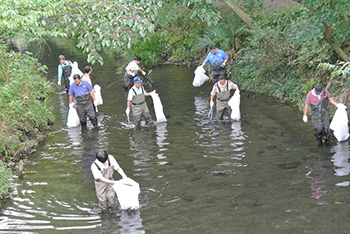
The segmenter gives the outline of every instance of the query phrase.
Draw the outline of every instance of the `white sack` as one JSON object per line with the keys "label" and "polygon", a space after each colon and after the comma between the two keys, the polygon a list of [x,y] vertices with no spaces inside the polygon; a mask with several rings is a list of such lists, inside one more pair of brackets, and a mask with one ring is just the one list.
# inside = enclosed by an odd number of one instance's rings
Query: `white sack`
{"label": "white sack", "polygon": [[346,108],[342,106],[342,107],[337,108],[332,121],[330,125],[330,130],[331,128],[334,132],[333,133],[339,142],[347,140],[349,136],[348,119],[347,112]]}
{"label": "white sack", "polygon": [[94,93],[96,101],[96,105],[102,105],[103,103],[103,101],[101,93],[101,87],[97,84],[95,84],[93,88],[94,89]]}
{"label": "white sack", "polygon": [[231,108],[232,110],[231,115],[231,119],[237,121],[239,121],[241,117],[240,110],[240,93],[239,89],[237,89],[234,94],[229,101],[228,104]]}
{"label": "white sack", "polygon": [[80,78],[83,74],[78,67],[78,63],[75,61],[74,60],[71,74],[69,78],[70,82],[70,86],[74,81],[73,77],[75,74],[79,74]]}
{"label": "white sack", "polygon": [[67,121],[67,126],[70,127],[75,127],[79,125],[80,123],[80,122],[76,109],[73,107],[69,108],[69,109]]}
{"label": "white sack", "polygon": [[157,121],[158,122],[166,122],[167,120],[164,114],[163,110],[163,106],[160,99],[158,94],[154,92],[150,92],[151,97],[152,97],[155,113]]}
{"label": "white sack", "polygon": [[209,80],[209,77],[205,75],[205,71],[203,67],[201,66],[199,66],[195,71],[195,76],[192,84],[193,84],[194,87],[198,87],[202,85],[205,81]]}
{"label": "white sack", "polygon": [[117,180],[113,186],[113,188],[117,194],[118,200],[122,210],[132,209],[132,210],[140,208],[139,207],[139,203],[138,196],[140,192],[140,188],[139,184],[135,181],[129,178],[124,178],[126,179]]}

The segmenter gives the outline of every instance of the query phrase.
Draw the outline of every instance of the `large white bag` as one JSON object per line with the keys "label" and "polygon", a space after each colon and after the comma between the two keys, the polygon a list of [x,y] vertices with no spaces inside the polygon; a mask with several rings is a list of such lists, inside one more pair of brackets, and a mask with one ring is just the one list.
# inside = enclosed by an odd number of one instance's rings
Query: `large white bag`
{"label": "large white bag", "polygon": [[201,66],[199,66],[195,71],[195,76],[192,84],[193,84],[194,87],[198,87],[202,85],[205,81],[209,80],[209,77],[205,75],[205,69]]}
{"label": "large white bag", "polygon": [[332,121],[330,125],[330,130],[331,128],[334,132],[333,133],[339,142],[347,140],[349,136],[348,119],[346,107],[343,105],[339,107],[338,107],[335,113]]}
{"label": "large white bag", "polygon": [[231,119],[237,121],[239,121],[241,117],[240,110],[240,93],[239,89],[237,89],[234,94],[229,101],[228,104],[231,108],[232,110],[231,115]]}
{"label": "large white bag", "polygon": [[75,61],[74,60],[71,74],[69,78],[70,82],[70,86],[74,81],[73,77],[75,74],[79,74],[80,78],[83,74],[78,67],[78,63]]}
{"label": "large white bag", "polygon": [[96,105],[102,105],[103,103],[103,101],[101,93],[101,87],[97,84],[95,84],[93,88],[94,89],[94,93],[96,101]]}
{"label": "large white bag", "polygon": [[160,99],[158,94],[154,91],[152,92],[150,92],[151,97],[152,97],[155,113],[157,120],[157,122],[166,122],[167,120],[164,114],[163,110],[163,106]]}
{"label": "large white bag", "polygon": [[131,210],[138,209],[139,207],[139,203],[138,196],[140,192],[140,188],[138,183],[135,181],[129,178],[125,178],[117,181],[114,183],[113,188],[115,191],[117,195],[120,206],[122,210],[126,210],[131,209]]}
{"label": "large white bag", "polygon": [[79,117],[75,108],[73,107],[69,108],[69,109],[67,121],[67,126],[70,127],[75,127],[79,125],[80,123]]}

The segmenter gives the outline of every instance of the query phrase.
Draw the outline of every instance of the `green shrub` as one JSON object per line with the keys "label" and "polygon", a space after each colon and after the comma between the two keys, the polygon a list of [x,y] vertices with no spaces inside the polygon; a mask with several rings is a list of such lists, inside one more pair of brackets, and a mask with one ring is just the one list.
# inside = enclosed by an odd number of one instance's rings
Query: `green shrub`
{"label": "green shrub", "polygon": [[3,199],[8,193],[8,191],[10,186],[10,182],[9,180],[11,176],[11,170],[6,167],[2,161],[0,161],[0,199]]}

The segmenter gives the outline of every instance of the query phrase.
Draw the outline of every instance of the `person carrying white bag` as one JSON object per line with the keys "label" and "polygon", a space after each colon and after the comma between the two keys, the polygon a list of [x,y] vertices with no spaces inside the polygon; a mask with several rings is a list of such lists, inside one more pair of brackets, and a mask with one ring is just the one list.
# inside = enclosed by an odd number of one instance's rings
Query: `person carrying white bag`
{"label": "person carrying white bag", "polygon": [[333,134],[339,142],[347,140],[349,136],[348,118],[346,106],[343,104],[339,103],[337,106],[337,109],[330,125],[330,129],[334,131]]}
{"label": "person carrying white bag", "polygon": [[201,66],[200,66],[194,71],[195,75],[192,85],[195,87],[199,87],[205,83],[205,81],[209,80],[209,77],[205,75],[205,69]]}
{"label": "person carrying white bag", "polygon": [[218,77],[219,81],[215,83],[211,92],[210,101],[210,112],[212,112],[214,104],[214,96],[216,96],[217,112],[216,117],[221,120],[223,119],[225,115],[230,115],[232,110],[231,111],[231,107],[228,104],[229,101],[231,96],[231,90],[235,90],[234,89],[238,90],[238,86],[231,81],[230,80],[226,80],[226,76],[222,74]]}
{"label": "person carrying white bag", "polygon": [[234,94],[231,98],[228,104],[231,108],[232,109],[231,114],[231,119],[235,121],[239,121],[241,117],[240,110],[240,90],[238,89],[237,88]]}
{"label": "person carrying white bag", "polygon": [[113,185],[118,182],[113,179],[114,170],[116,171],[121,175],[123,179],[127,179],[127,177],[123,170],[119,165],[113,156],[108,154],[105,150],[99,150],[96,154],[96,159],[91,165],[91,171],[93,175],[95,181],[95,185],[96,193],[99,203],[99,207],[104,211],[109,209],[116,210],[118,207],[118,203],[116,194],[113,188]]}
{"label": "person carrying white bag", "polygon": [[163,106],[159,97],[158,93],[155,92],[155,90],[151,92],[150,91],[150,96],[151,96],[153,101],[155,113],[157,121],[158,122],[166,122],[167,120],[164,114],[163,110]]}

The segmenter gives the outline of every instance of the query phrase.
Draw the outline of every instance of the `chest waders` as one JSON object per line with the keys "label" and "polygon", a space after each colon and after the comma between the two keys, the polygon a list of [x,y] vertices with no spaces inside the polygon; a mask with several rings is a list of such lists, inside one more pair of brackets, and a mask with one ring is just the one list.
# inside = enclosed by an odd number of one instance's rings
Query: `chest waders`
{"label": "chest waders", "polygon": [[[110,208],[114,210],[118,209],[118,203],[117,199],[116,194],[113,188],[112,189],[113,185],[102,182],[98,179],[95,180],[95,185],[96,193],[99,203],[99,207],[103,210],[107,210]],[[94,165],[98,168],[96,169],[100,170],[104,178],[108,179],[113,180],[113,175],[114,171],[113,168],[110,163],[109,158],[108,159],[108,166],[106,169],[102,170],[101,169],[98,165],[98,164],[94,162]]]}
{"label": "chest waders", "polygon": [[63,73],[62,74],[64,81],[66,89],[67,94],[68,92],[70,87],[70,83],[69,78],[72,72],[72,68],[69,64],[71,63],[67,62],[68,64],[66,66],[60,65],[62,69]]}
{"label": "chest waders", "polygon": [[330,133],[329,122],[329,113],[327,107],[326,109],[328,102],[328,98],[323,97],[317,105],[312,105],[311,103],[311,107],[312,113],[311,118],[314,130],[314,134],[320,146],[322,143],[323,137],[325,137],[325,143],[327,144],[329,140]]}
{"label": "chest waders", "polygon": [[124,87],[125,91],[129,91],[130,89],[133,85],[133,79],[134,77],[126,72],[125,73],[123,79],[124,83]]}
{"label": "chest waders", "polygon": [[219,86],[219,83],[217,83],[218,93],[216,94],[217,106],[217,118],[222,120],[225,114],[230,115],[232,110],[228,104],[229,99],[230,101],[231,94],[230,89],[229,91],[228,84],[229,83],[227,80],[226,85],[222,91]]}
{"label": "chest waders", "polygon": [[93,103],[93,101],[89,93],[88,95],[83,95],[76,97],[77,102],[76,104],[76,108],[82,128],[82,129],[86,129],[86,126],[87,118],[89,118],[93,126],[95,127],[97,126],[97,122],[96,113]]}
{"label": "chest waders", "polygon": [[136,94],[136,92],[132,87],[132,91],[133,91],[135,95],[132,100],[131,102],[132,106],[133,119],[136,126],[138,126],[140,123],[142,116],[146,122],[147,123],[149,122],[151,118],[147,105],[145,101],[144,89],[141,86],[142,92],[141,94]]}
{"label": "chest waders", "polygon": [[218,76],[221,75],[226,75],[226,72],[225,67],[221,67],[221,64],[223,63],[216,63],[212,64],[212,74],[214,82],[214,83],[218,82]]}

